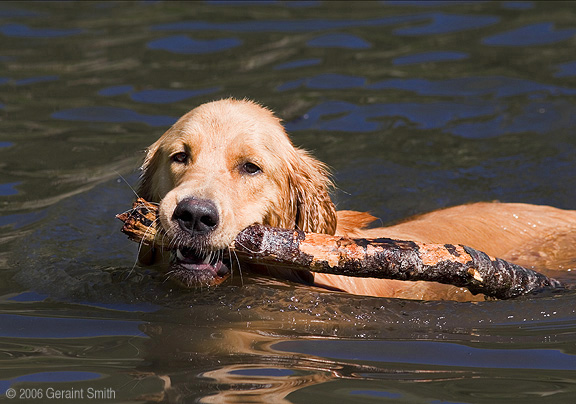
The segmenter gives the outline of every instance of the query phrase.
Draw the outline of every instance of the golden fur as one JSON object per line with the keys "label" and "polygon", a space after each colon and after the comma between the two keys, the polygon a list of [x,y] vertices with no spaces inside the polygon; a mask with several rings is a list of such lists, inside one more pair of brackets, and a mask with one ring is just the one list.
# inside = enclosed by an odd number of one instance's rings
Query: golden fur
{"label": "golden fur", "polygon": [[[140,196],[160,203],[160,222],[171,238],[186,239],[173,216],[179,202],[189,197],[213,201],[220,219],[216,228],[203,241],[202,248],[212,251],[225,249],[242,229],[256,222],[284,228],[298,228],[305,231],[359,237],[386,237],[436,243],[464,244],[502,258],[512,258],[520,264],[530,265],[532,259],[549,267],[568,262],[575,256],[573,243],[558,241],[571,239],[576,232],[576,212],[525,204],[477,203],[439,210],[390,227],[368,229],[364,228],[375,219],[367,213],[336,210],[329,196],[331,184],[325,165],[291,143],[280,122],[269,110],[249,101],[226,99],[201,105],[184,116],[149,148],[143,166]],[[314,285],[365,295],[429,299],[473,300],[477,299],[464,289],[430,283],[354,278],[332,275],[314,274]],[[149,250],[140,252],[140,260],[148,264],[155,260]],[[260,170],[253,174],[254,165]],[[565,251],[557,251],[560,244]]]}

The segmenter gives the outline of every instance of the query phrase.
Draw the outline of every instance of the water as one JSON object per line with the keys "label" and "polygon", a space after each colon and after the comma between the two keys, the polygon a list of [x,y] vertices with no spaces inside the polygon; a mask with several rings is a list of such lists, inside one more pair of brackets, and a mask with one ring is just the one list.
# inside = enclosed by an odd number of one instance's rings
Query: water
{"label": "water", "polygon": [[[576,209],[576,138],[573,133],[576,119],[576,9],[571,2],[272,2],[162,2],[1,3],[0,12],[0,398],[13,394],[27,402],[138,402],[162,399],[171,402],[495,403],[573,403],[576,398],[576,294],[548,295],[478,304],[367,298],[315,290],[245,273],[217,289],[189,292],[176,289],[153,272],[135,266],[136,246],[120,234],[114,215],[130,207],[143,150],[181,115],[202,102],[229,96],[256,99],[281,115],[296,144],[305,147],[332,167],[338,187],[335,197],[340,209],[369,210],[385,223],[441,207],[482,200],[536,203]],[[573,272],[562,275],[568,283],[576,283]]]}

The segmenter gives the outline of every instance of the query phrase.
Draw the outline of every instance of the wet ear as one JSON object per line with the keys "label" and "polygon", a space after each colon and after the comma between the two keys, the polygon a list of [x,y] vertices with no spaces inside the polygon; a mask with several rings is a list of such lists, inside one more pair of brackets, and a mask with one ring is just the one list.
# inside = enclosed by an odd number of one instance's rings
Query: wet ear
{"label": "wet ear", "polygon": [[[143,198],[148,201],[153,202],[159,202],[159,197],[155,191],[156,185],[155,176],[159,167],[158,142],[156,142],[147,149],[145,158],[141,168],[141,173],[139,185],[137,192],[138,196]],[[158,252],[155,247],[146,245],[141,245],[138,251],[138,261],[143,265],[153,265],[156,261],[158,257]]]}
{"label": "wet ear", "polygon": [[332,185],[326,166],[309,155],[305,150],[295,149],[295,155],[288,170],[289,202],[289,211],[292,212],[296,228],[308,232],[334,234],[336,230],[337,218],[335,207],[329,195],[329,190]]}
{"label": "wet ear", "polygon": [[139,196],[150,202],[160,202],[161,196],[159,195],[158,182],[157,178],[160,174],[160,161],[159,145],[157,141],[146,150],[146,155],[143,163],[141,167],[141,173],[139,185],[137,192]]}

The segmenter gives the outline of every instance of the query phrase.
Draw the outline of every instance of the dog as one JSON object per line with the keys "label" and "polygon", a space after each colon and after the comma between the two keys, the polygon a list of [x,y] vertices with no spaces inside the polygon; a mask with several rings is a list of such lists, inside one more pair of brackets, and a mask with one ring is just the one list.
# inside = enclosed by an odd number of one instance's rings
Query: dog
{"label": "dog", "polygon": [[[560,269],[576,257],[576,211],[518,203],[480,202],[434,211],[388,227],[367,228],[375,219],[370,213],[343,210],[338,212],[330,196],[332,184],[327,167],[308,152],[293,145],[279,119],[269,109],[249,100],[223,99],[201,105],[184,115],[148,149],[144,160],[138,192],[141,197],[159,204],[159,221],[176,249],[171,258],[154,249],[142,247],[139,253],[139,261],[146,265],[170,261],[170,277],[189,287],[219,283],[230,274],[231,260],[228,247],[240,231],[252,224],[262,224],[284,228],[353,237],[379,237],[433,243],[463,244],[518,264]],[[413,282],[349,277],[325,274],[270,270],[271,275],[320,287],[360,295],[417,299],[483,300],[483,296],[474,296],[465,289],[428,282]]]}

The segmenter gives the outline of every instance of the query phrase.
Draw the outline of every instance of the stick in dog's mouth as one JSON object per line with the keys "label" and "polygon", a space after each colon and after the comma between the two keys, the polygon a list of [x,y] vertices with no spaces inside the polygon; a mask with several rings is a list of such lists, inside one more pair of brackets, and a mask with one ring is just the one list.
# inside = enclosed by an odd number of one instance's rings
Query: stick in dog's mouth
{"label": "stick in dog's mouth", "polygon": [[147,201],[139,197],[134,203],[132,209],[116,216],[120,220],[124,222],[123,231],[133,240],[145,245],[148,245],[171,252],[170,269],[167,274],[169,278],[189,288],[218,285],[225,281],[231,274],[230,254],[227,250],[205,251],[187,246],[175,246],[159,224],[157,217],[158,205]]}

